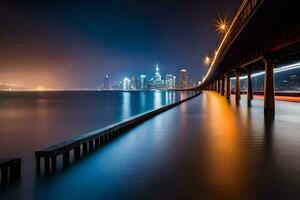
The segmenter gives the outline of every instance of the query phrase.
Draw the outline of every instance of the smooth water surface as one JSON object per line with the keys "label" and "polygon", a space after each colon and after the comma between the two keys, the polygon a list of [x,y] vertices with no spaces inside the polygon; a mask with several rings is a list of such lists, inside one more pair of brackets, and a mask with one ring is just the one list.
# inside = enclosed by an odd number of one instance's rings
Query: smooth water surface
{"label": "smooth water surface", "polygon": [[249,109],[243,96],[241,102],[237,107],[233,98],[231,102],[227,102],[225,98],[214,92],[203,92],[203,94],[153,118],[130,130],[79,162],[49,178],[38,178],[32,184],[33,190],[10,189],[14,194],[7,192],[7,196],[14,197],[23,195],[23,199],[29,198],[40,199],[231,199],[300,199],[300,103],[276,102],[276,114],[275,119],[264,119],[263,100],[254,100]]}
{"label": "smooth water surface", "polygon": [[87,92],[0,92],[0,158],[17,157],[22,157],[22,180],[20,189],[25,193],[32,192],[32,188],[35,180],[34,151],[39,150],[66,140],[78,135],[104,127],[149,110],[155,109],[167,104],[173,103],[186,97],[190,94],[186,92],[164,91],[121,92],[107,91],[91,91]]}

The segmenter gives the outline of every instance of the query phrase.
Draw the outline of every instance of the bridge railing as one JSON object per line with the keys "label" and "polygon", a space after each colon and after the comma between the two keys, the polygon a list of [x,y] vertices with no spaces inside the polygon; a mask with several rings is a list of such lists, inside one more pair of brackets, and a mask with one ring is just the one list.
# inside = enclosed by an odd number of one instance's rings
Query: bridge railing
{"label": "bridge railing", "polygon": [[251,17],[258,7],[258,6],[262,4],[264,0],[244,0],[233,20],[228,30],[220,44],[217,50],[213,60],[209,69],[202,82],[202,84],[205,84],[206,82],[211,76],[215,70],[222,59],[227,50],[238,35],[241,31],[247,22]]}

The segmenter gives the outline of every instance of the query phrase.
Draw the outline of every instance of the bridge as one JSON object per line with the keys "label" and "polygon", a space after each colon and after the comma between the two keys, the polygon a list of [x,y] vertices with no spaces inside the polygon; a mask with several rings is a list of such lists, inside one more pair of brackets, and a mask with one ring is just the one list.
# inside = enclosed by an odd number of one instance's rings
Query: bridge
{"label": "bridge", "polygon": [[241,5],[232,21],[230,26],[219,45],[208,71],[198,89],[205,90],[203,89],[216,91],[230,100],[231,89],[230,91],[230,77],[236,77],[235,94],[237,104],[240,99],[240,75],[247,75],[247,96],[248,106],[253,98],[253,92],[251,78],[251,74],[257,71],[264,71],[264,114],[273,116],[275,112],[274,91],[274,67],[290,63],[300,60],[300,24],[299,22],[300,16],[297,9],[297,1],[291,0],[244,0]]}

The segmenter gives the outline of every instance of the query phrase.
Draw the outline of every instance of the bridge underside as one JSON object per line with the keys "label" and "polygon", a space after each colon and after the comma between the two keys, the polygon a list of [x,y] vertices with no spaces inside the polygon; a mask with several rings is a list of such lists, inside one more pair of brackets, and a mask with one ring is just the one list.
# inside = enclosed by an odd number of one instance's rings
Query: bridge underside
{"label": "bridge underside", "polygon": [[229,98],[230,92],[230,76],[236,76],[236,101],[238,102],[240,98],[240,83],[239,76],[243,74],[248,74],[248,101],[250,106],[252,97],[252,89],[251,74],[252,72],[265,70],[265,110],[270,111],[273,115],[275,106],[274,101],[274,79],[273,70],[275,66],[293,63],[300,60],[300,18],[298,12],[297,1],[289,0],[284,1],[280,0],[254,0],[252,1],[259,2],[253,12],[230,42],[223,52],[220,52],[218,60],[215,69],[202,84],[198,89],[209,89],[217,91]]}
{"label": "bridge underside", "polygon": [[218,67],[211,77],[212,80],[225,73],[246,68],[259,67],[263,70],[262,59],[267,57],[271,59],[275,59],[277,64],[284,64],[292,62],[300,58],[300,28],[299,15],[297,9],[296,1],[289,0],[285,1],[273,0],[274,1],[267,0],[261,5],[249,20],[231,44],[224,55]]}

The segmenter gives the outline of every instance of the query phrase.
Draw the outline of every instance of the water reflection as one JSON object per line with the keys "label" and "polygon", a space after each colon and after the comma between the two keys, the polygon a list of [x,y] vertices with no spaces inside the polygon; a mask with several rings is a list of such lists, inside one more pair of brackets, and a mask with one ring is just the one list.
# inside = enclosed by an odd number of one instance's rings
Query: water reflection
{"label": "water reflection", "polygon": [[186,99],[188,94],[185,92],[180,92],[180,98],[181,100]]}
{"label": "water reflection", "polygon": [[122,119],[124,119],[129,118],[131,115],[131,104],[130,100],[131,94],[130,92],[123,92],[122,95],[122,110],[121,108],[122,115],[121,113]]}
{"label": "water reflection", "polygon": [[146,106],[147,99],[146,98],[146,94],[145,93],[147,92],[143,91],[141,93],[140,91],[141,98],[141,102],[140,100],[141,104],[141,108],[144,110]]}
{"label": "water reflection", "polygon": [[154,92],[154,108],[159,108],[162,104],[161,92],[157,90],[157,91]]}
{"label": "water reflection", "polygon": [[[98,199],[102,197],[109,199],[264,199],[299,199],[300,173],[300,136],[299,132],[300,110],[299,104],[292,104],[284,102],[277,102],[275,120],[265,119],[263,113],[263,101],[254,99],[252,107],[248,109],[246,99],[242,96],[240,107],[235,107],[235,102],[229,103],[221,96],[214,92],[205,92],[198,97],[151,119],[126,133],[74,166],[55,177],[46,183],[36,183],[34,195],[36,199]],[[160,104],[154,94],[150,99],[145,92],[148,101],[145,106],[155,107],[157,105],[169,102],[170,98],[174,93],[170,92],[161,95],[162,100]],[[131,93],[130,101],[132,113],[136,112],[134,105],[143,105],[135,101],[135,93]],[[176,98],[182,98],[178,92]],[[137,94],[138,98],[142,99],[142,95]]]}
{"label": "water reflection", "polygon": [[[34,151],[39,150],[51,145],[64,141],[80,134],[100,128],[120,121],[132,116],[179,100],[180,96],[178,92],[160,91],[126,92],[108,92],[32,92],[8,92],[0,93],[0,145],[1,149],[0,153],[0,157],[13,157],[17,156],[22,158],[22,179],[19,185],[12,187],[5,191],[7,199],[22,199],[21,196],[25,199],[32,199],[32,192],[35,185],[35,166]],[[57,165],[62,167],[61,158],[59,158]],[[70,170],[69,169],[60,173],[62,176]],[[0,193],[0,199],[2,199],[2,190]],[[36,185],[42,184],[39,180]],[[52,182],[53,178],[48,181]]]}
{"label": "water reflection", "polygon": [[[207,153],[207,173],[210,174],[207,181],[210,186],[226,191],[232,191],[232,195],[239,193],[244,193],[243,189],[247,189],[248,187],[243,180],[246,177],[242,174],[246,169],[241,166],[240,163],[243,159],[243,152],[246,150],[238,143],[239,138],[238,137],[240,133],[239,131],[240,127],[237,121],[234,111],[231,109],[226,100],[216,93],[209,95],[205,93],[203,94],[207,99],[207,105],[209,112],[206,119],[202,123],[204,124],[208,122],[208,124],[206,132],[210,133],[207,137],[207,142],[209,143]],[[221,177],[226,177],[226,179]]]}

